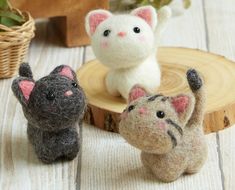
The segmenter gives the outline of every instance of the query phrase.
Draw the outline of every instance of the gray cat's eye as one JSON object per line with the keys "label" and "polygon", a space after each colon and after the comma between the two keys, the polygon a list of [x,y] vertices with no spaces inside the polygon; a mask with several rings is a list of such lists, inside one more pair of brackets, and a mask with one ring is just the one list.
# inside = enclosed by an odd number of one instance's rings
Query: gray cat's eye
{"label": "gray cat's eye", "polygon": [[55,96],[53,92],[49,91],[46,96],[47,99],[50,100],[54,100],[55,98]]}
{"label": "gray cat's eye", "polygon": [[77,88],[78,86],[76,82],[73,82],[72,85],[73,87]]}

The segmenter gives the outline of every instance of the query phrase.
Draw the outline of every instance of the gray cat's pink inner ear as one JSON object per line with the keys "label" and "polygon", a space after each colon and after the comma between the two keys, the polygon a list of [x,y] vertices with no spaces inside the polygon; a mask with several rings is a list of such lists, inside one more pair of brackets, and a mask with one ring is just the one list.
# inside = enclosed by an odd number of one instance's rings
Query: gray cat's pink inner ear
{"label": "gray cat's pink inner ear", "polygon": [[70,67],[64,66],[66,67],[63,67],[59,74],[63,76],[65,76],[71,79],[72,80],[74,80],[74,77],[72,71]]}
{"label": "gray cat's pink inner ear", "polygon": [[102,11],[98,12],[98,11],[96,12],[91,14],[88,19],[89,19],[88,23],[89,22],[90,33],[91,35],[95,33],[96,29],[100,23],[107,19],[112,15],[106,11]]}
{"label": "gray cat's pink inner ear", "polygon": [[190,101],[188,96],[184,95],[180,95],[182,96],[178,96],[173,98],[172,99],[171,103],[174,108],[178,114],[184,113],[187,109],[189,105],[189,101]]}
{"label": "gray cat's pink inner ear", "polygon": [[23,95],[26,100],[29,100],[30,95],[35,85],[35,83],[31,81],[24,80],[19,82],[19,87],[21,90]]}
{"label": "gray cat's pink inner ear", "polygon": [[141,97],[147,96],[147,93],[145,89],[137,85],[135,85],[131,90],[129,94],[128,103],[129,101],[129,103]]}

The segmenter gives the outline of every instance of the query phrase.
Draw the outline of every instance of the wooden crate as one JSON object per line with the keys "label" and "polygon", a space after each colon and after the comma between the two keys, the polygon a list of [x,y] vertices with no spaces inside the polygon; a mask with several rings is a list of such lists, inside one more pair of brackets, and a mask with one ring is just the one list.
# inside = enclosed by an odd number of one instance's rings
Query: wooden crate
{"label": "wooden crate", "polygon": [[94,9],[101,8],[107,9],[109,1],[107,0],[90,0],[86,1],[82,0],[58,0],[54,1],[50,0],[34,0],[36,1],[28,0],[10,0],[13,6],[25,11],[29,11],[34,18],[51,18],[52,23],[57,27],[62,37],[65,44],[69,47],[86,45],[90,43],[89,38],[86,33],[84,23],[85,16],[89,11]]}

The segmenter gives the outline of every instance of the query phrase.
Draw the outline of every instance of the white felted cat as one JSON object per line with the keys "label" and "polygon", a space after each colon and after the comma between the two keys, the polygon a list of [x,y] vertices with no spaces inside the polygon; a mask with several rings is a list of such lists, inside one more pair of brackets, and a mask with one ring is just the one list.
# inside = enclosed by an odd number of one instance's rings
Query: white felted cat
{"label": "white felted cat", "polygon": [[130,89],[136,84],[143,86],[149,93],[153,93],[159,87],[161,75],[159,66],[156,57],[156,52],[161,34],[165,27],[165,25],[171,15],[171,11],[167,6],[159,10],[158,15],[152,6],[144,6],[134,10],[128,15],[112,15],[109,11],[103,10],[96,10],[89,12],[86,18],[86,28],[87,32],[91,38],[91,43],[94,53],[101,63],[109,67],[110,69],[106,78],[106,86],[109,93],[115,96],[121,95],[127,100]]}

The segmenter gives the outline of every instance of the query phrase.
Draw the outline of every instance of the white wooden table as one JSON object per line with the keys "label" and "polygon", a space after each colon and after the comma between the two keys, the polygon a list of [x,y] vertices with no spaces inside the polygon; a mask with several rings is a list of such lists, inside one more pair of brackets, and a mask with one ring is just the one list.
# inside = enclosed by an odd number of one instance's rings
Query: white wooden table
{"label": "white wooden table", "polygon": [[[106,189],[104,190],[123,189],[131,190],[144,189],[149,190],[153,189],[206,190],[235,190],[235,126],[214,134],[207,135],[209,150],[209,156],[205,165],[198,174],[190,176],[184,176],[175,182],[167,184],[161,183],[154,180],[153,176],[142,167],[139,157],[139,151],[133,148],[124,141],[119,135],[99,130],[91,126],[85,124],[82,130],[82,150],[80,156],[73,161],[49,165],[45,165],[38,161],[32,148],[28,141],[26,134],[26,120],[23,115],[20,105],[13,95],[10,87],[13,79],[0,80],[0,174],[0,190],[14,189],[23,190],[63,190],[74,189],[95,190]],[[162,46],[180,46],[200,49],[223,55],[235,61],[235,0],[194,0],[191,8],[182,16],[178,17],[174,17],[171,21],[162,41]],[[80,67],[86,61],[95,58],[90,47],[85,47],[69,49],[63,47],[52,27],[46,22],[39,22],[37,25],[37,35],[31,46],[28,60],[31,65],[34,72],[34,77],[37,79],[47,74],[56,66],[62,64],[67,64],[76,69]]]}

